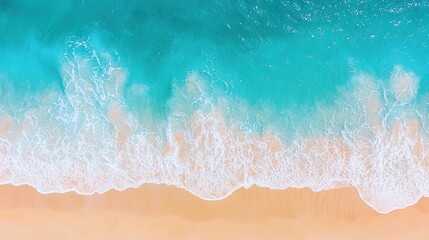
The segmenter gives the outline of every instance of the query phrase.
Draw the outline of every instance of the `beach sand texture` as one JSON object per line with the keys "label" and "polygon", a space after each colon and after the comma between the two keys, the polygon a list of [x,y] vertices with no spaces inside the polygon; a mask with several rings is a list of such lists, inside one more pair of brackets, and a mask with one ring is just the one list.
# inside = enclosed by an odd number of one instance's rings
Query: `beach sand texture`
{"label": "beach sand texture", "polygon": [[41,194],[27,186],[1,185],[0,190],[0,236],[4,239],[427,239],[429,235],[429,200],[425,197],[413,206],[386,214],[377,213],[364,203],[353,188],[346,188],[316,192],[306,189],[271,190],[266,188],[252,187],[248,189],[240,189],[224,200],[214,201],[203,200],[179,188],[163,185],[144,185],[136,189],[130,189],[86,196],[73,193],[57,194]]}

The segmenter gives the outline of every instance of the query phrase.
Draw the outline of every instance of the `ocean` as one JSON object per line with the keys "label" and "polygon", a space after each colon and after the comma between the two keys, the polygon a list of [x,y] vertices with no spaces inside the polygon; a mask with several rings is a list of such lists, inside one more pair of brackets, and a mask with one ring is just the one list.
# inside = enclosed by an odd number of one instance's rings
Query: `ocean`
{"label": "ocean", "polygon": [[56,1],[2,0],[0,4],[0,183],[17,185],[28,184],[43,193],[76,191],[81,194],[101,193],[111,189],[123,190],[149,183],[158,183],[176,186],[207,200],[223,199],[239,188],[255,185],[277,189],[310,187],[314,191],[350,186],[356,188],[364,201],[378,212],[384,213],[413,204],[422,197],[429,197],[429,18],[429,1],[277,1],[273,0],[237,1],[218,0],[202,1],[140,1],[60,0]]}

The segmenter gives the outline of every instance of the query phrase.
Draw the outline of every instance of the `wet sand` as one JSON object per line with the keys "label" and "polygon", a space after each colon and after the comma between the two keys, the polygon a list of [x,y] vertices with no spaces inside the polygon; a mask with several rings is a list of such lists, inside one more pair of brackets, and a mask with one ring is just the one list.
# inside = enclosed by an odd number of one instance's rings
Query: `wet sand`
{"label": "wet sand", "polygon": [[361,200],[354,189],[347,188],[317,192],[306,189],[273,190],[257,187],[238,190],[224,200],[216,201],[204,201],[186,191],[175,187],[162,185],[144,185],[139,188],[84,196],[73,193],[57,194],[41,194],[27,186],[1,185],[0,190],[0,236],[9,239],[429,239],[429,199],[423,199],[413,206],[386,214],[380,214],[374,211]]}

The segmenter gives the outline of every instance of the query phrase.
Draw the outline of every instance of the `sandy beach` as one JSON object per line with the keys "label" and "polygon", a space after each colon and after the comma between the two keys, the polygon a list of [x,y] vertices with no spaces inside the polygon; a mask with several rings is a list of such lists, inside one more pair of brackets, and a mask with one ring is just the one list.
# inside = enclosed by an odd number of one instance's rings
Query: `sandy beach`
{"label": "sandy beach", "polygon": [[41,194],[29,186],[1,185],[0,190],[0,235],[6,239],[365,239],[427,239],[429,235],[429,199],[422,199],[413,206],[386,214],[380,214],[374,211],[361,200],[355,190],[350,188],[313,192],[308,189],[271,190],[265,188],[253,187],[249,189],[240,189],[224,200],[216,201],[203,200],[182,189],[163,185],[145,185],[138,188],[84,196],[73,193],[57,194]]}

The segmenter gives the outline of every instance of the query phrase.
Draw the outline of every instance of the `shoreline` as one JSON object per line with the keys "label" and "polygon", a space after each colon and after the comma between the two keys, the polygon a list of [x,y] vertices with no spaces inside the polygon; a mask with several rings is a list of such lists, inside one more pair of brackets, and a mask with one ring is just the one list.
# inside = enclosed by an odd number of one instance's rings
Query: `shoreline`
{"label": "shoreline", "polygon": [[121,191],[112,190],[103,194],[81,195],[74,193],[64,193],[42,194],[28,186],[0,185],[0,236],[10,236],[10,239],[20,239],[38,236],[48,239],[68,238],[93,239],[140,239],[144,237],[151,239],[189,239],[214,238],[235,239],[240,237],[254,239],[265,237],[272,239],[320,239],[336,237],[340,239],[360,239],[364,237],[370,239],[384,238],[399,239],[412,236],[413,239],[426,239],[429,235],[429,229],[425,228],[429,218],[429,198],[423,198],[415,205],[386,214],[381,214],[372,209],[361,200],[356,190],[352,188],[345,188],[314,192],[307,188],[301,189],[273,190],[267,188],[253,187],[246,189],[239,189],[224,200],[214,201],[203,200],[182,189],[165,185],[146,184],[138,188]]}

